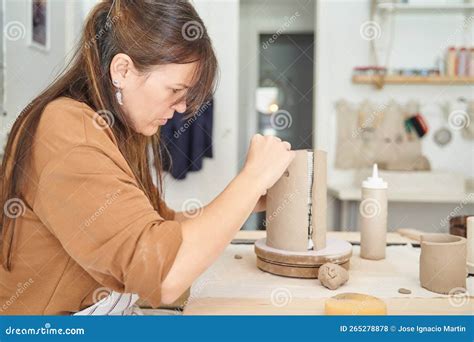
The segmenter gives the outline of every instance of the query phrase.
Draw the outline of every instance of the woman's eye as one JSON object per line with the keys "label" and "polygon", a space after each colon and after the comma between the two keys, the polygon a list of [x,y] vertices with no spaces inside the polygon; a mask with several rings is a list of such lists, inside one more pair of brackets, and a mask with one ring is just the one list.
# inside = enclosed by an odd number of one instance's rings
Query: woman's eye
{"label": "woman's eye", "polygon": [[182,89],[172,89],[173,93],[176,94]]}

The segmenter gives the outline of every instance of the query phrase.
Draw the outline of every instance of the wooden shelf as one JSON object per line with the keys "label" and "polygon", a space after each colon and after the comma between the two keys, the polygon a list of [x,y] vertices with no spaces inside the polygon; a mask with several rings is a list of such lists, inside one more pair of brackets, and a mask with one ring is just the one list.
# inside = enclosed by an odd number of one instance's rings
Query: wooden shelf
{"label": "wooden shelf", "polygon": [[404,85],[420,84],[427,85],[467,85],[474,84],[474,77],[460,77],[438,76],[406,76],[390,75],[386,76],[380,75],[373,75],[369,76],[365,75],[354,75],[352,78],[352,82],[358,84],[373,84],[380,88],[385,84]]}
{"label": "wooden shelf", "polygon": [[468,3],[464,4],[460,3],[456,4],[435,4],[431,3],[421,4],[415,4],[393,3],[380,3],[376,6],[379,10],[392,12],[399,11],[435,11],[441,13],[445,11],[457,11],[474,10],[474,4],[470,4]]}

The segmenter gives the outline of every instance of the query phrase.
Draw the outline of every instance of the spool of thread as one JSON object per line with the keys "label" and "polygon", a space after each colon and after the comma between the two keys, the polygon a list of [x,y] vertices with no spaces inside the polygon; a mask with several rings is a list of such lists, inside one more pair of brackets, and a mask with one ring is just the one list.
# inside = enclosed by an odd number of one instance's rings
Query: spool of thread
{"label": "spool of thread", "polygon": [[457,75],[460,76],[468,76],[468,67],[469,55],[468,50],[464,47],[463,47],[459,49],[457,56]]}
{"label": "spool of thread", "polygon": [[454,47],[450,47],[447,52],[446,57],[446,72],[447,76],[451,76],[452,77],[456,76],[456,48]]}
{"label": "spool of thread", "polygon": [[470,274],[474,274],[474,216],[469,216],[467,219],[466,236],[467,234],[467,263],[468,273]]}
{"label": "spool of thread", "polygon": [[472,77],[474,77],[474,49],[472,46],[469,51],[469,60],[468,75]]}
{"label": "spool of thread", "polygon": [[417,114],[407,119],[406,118],[405,125],[406,128],[410,133],[413,129],[420,138],[424,136],[428,131],[428,126],[426,122],[421,114],[417,113]]}

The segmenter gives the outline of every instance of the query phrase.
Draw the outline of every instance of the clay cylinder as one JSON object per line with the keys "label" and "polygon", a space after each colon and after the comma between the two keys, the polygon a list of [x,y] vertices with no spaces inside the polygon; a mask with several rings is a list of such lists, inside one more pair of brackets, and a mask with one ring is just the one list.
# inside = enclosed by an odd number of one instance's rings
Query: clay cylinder
{"label": "clay cylinder", "polygon": [[467,225],[466,229],[467,237],[467,263],[468,271],[470,274],[474,274],[474,216],[471,216],[467,218]]}
{"label": "clay cylinder", "polygon": [[313,170],[312,199],[312,239],[314,247],[314,250],[318,251],[326,247],[327,217],[327,152],[320,150],[314,150]]}
{"label": "clay cylinder", "polygon": [[[267,203],[265,224],[267,232],[266,244],[271,247],[283,250],[303,252],[308,250],[309,226],[309,212],[312,211],[311,220],[312,231],[311,238],[315,250],[325,249],[326,237],[326,152],[318,150],[296,150],[296,156],[286,171],[282,176],[267,193]],[[312,199],[311,211],[308,201],[309,193]],[[309,171],[312,167],[314,177],[310,177]]]}
{"label": "clay cylinder", "polygon": [[362,187],[362,200],[360,206],[360,219],[359,223],[361,234],[360,256],[365,259],[378,260],[385,259],[387,226],[387,189],[372,189]]}
{"label": "clay cylinder", "polygon": [[423,234],[421,237],[420,274],[420,282],[422,287],[430,291],[442,294],[449,294],[452,289],[459,288],[466,288],[466,239],[462,237],[446,234]]}

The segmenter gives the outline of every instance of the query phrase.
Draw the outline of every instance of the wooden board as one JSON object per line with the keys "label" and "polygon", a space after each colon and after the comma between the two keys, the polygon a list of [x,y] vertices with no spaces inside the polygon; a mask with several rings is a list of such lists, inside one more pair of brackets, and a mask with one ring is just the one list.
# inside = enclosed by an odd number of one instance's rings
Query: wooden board
{"label": "wooden board", "polygon": [[260,258],[281,264],[303,266],[318,266],[330,262],[338,264],[346,262],[352,254],[352,245],[344,240],[336,239],[327,239],[326,248],[318,251],[310,251],[300,252],[286,251],[270,247],[266,243],[266,239],[260,239],[255,242],[255,252]]}
{"label": "wooden board", "polygon": [[[184,315],[323,315],[325,299],[291,298],[286,305],[276,306],[268,299],[240,298],[199,298],[191,302],[184,310]],[[388,315],[472,315],[472,309],[474,306],[474,298],[470,297],[463,306],[452,306],[448,298],[390,298],[385,300],[388,310]]]}
{"label": "wooden board", "polygon": [[[319,266],[301,266],[280,264],[259,258],[257,258],[257,267],[262,270],[269,273],[281,276],[295,278],[314,279],[318,278]],[[343,267],[348,270],[350,262],[348,261],[339,265]]]}
{"label": "wooden board", "polygon": [[374,75],[375,76],[365,75],[355,75],[351,78],[353,83],[364,84],[398,84],[402,85],[415,84],[438,85],[465,85],[474,84],[474,77],[460,77],[438,76],[408,76],[390,75],[385,77]]}
{"label": "wooden board", "polygon": [[350,258],[352,254],[352,245],[343,240],[337,239],[327,239],[324,249],[317,251],[312,250],[303,252],[285,251],[267,246],[266,239],[260,239],[255,242],[255,252],[257,256],[257,267],[263,271],[282,276],[301,278],[317,278],[320,266],[326,263],[344,264],[348,268]]}

